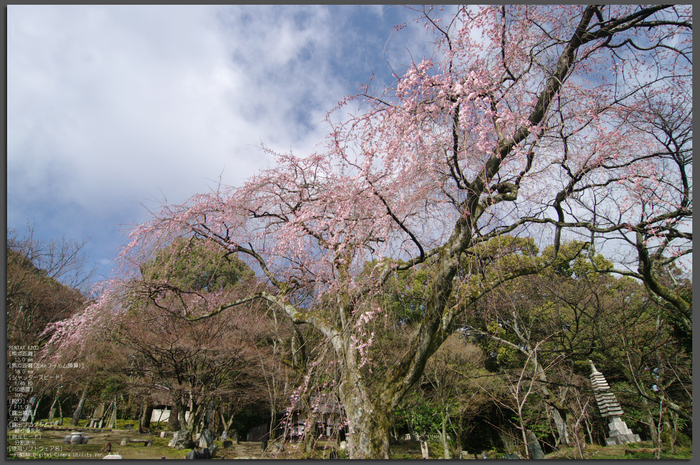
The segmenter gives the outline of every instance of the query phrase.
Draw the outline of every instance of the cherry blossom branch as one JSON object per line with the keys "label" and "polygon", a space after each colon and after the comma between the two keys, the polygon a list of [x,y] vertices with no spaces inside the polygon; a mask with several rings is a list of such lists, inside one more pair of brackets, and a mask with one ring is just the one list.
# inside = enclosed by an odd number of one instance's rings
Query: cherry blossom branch
{"label": "cherry blossom branch", "polygon": [[334,345],[340,344],[340,334],[339,330],[335,328],[325,319],[313,312],[304,312],[299,310],[285,301],[282,297],[271,294],[265,291],[262,291],[252,295],[223,304],[210,312],[201,315],[193,316],[183,316],[175,315],[190,322],[198,321],[210,318],[219,314],[229,309],[258,300],[265,300],[272,303],[285,312],[294,324],[300,324],[307,323],[312,325],[322,333]]}
{"label": "cherry blossom branch", "polygon": [[419,249],[419,260],[424,260],[425,254],[424,250],[420,242],[416,237],[405,225],[402,221],[400,221],[392,211],[385,198],[380,194],[372,183],[368,178],[367,181],[373,189],[373,193],[377,196],[386,208],[389,215],[398,225],[403,231],[407,233],[413,242]]}

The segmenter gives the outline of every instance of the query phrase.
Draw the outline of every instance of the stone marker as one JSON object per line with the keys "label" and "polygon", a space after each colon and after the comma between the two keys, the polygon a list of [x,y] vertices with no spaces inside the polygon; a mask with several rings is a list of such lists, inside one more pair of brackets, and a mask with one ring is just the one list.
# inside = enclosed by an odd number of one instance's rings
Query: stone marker
{"label": "stone marker", "polygon": [[227,440],[223,442],[223,447],[226,449],[231,448],[233,444],[232,441]]}
{"label": "stone marker", "polygon": [[145,447],[151,447],[152,445],[152,440],[148,439],[135,439],[125,438],[121,440],[120,445],[125,446],[126,446],[130,443],[143,443]]}
{"label": "stone marker", "polygon": [[526,435],[528,443],[527,445],[531,458],[537,460],[541,460],[546,458],[544,453],[541,448],[537,439],[533,432],[528,430]]}
{"label": "stone marker", "polygon": [[420,443],[422,458],[427,460],[428,458],[429,460],[429,446],[427,441],[422,439],[421,439]]}
{"label": "stone marker", "polygon": [[192,438],[191,432],[184,430],[174,432],[173,439],[169,440],[168,446],[179,450],[192,448],[193,443]]}
{"label": "stone marker", "polygon": [[214,441],[214,436],[213,432],[207,429],[206,429],[202,431],[202,432],[199,439],[199,447],[202,448],[209,448],[213,445]]}
{"label": "stone marker", "polygon": [[185,457],[185,459],[211,459],[212,457],[211,451],[207,448],[205,448],[200,451],[196,445]]}
{"label": "stone marker", "polygon": [[627,443],[640,442],[640,437],[629,429],[625,422],[620,418],[624,413],[614,394],[610,388],[602,373],[598,371],[592,361],[588,360],[592,368],[591,381],[593,386],[595,398],[602,416],[608,418],[609,423],[608,426],[610,431],[606,440],[607,445],[625,444]]}

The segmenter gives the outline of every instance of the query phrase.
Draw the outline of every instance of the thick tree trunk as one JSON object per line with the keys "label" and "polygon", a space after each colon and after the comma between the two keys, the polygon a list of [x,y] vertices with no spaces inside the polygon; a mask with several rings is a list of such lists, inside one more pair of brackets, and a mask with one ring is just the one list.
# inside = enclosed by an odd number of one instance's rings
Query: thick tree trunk
{"label": "thick tree trunk", "polygon": [[[187,407],[190,413],[188,421],[184,408],[181,414],[182,418],[181,422],[185,425],[183,429],[190,431],[193,435],[197,432],[194,431],[196,411],[195,412],[194,398],[191,390],[188,395]],[[183,407],[185,404],[183,400]]]}
{"label": "thick tree trunk", "polygon": [[205,422],[207,410],[207,405],[203,403],[197,404],[194,400],[189,404],[194,407],[190,412],[190,415],[188,423],[188,428],[193,434],[201,433],[205,427]]}
{"label": "thick tree trunk", "polygon": [[150,426],[151,417],[153,412],[153,406],[148,398],[144,398],[141,411],[141,416],[139,426],[139,432],[145,432]]}
{"label": "thick tree trunk", "polygon": [[175,399],[173,399],[172,405],[168,422],[169,426],[171,430],[176,431],[180,430],[179,415],[180,410],[179,406],[179,402]]}
{"label": "thick tree trunk", "polygon": [[212,415],[214,411],[214,403],[213,401],[209,401],[208,407],[206,413],[206,415],[204,420],[203,425],[205,429],[212,429],[211,427],[212,419]]}
{"label": "thick tree trunk", "polygon": [[208,421],[206,427],[212,431],[216,434],[220,434],[223,430],[218,413],[217,405],[212,401],[208,415]]}
{"label": "thick tree trunk", "polygon": [[535,366],[535,370],[538,375],[539,379],[542,383],[542,391],[546,398],[546,402],[545,406],[549,416],[555,425],[557,433],[555,438],[557,447],[559,444],[570,445],[567,421],[566,422],[567,410],[563,403],[563,399],[550,391],[548,387],[548,381],[545,370],[539,363],[536,351],[529,350],[529,340],[518,334],[520,341],[527,347],[528,353],[532,355],[532,359]]}
{"label": "thick tree trunk", "polygon": [[[178,425],[179,430],[188,430],[187,418],[186,411],[184,407],[180,406],[178,413]],[[191,416],[191,411],[190,414]]]}
{"label": "thick tree trunk", "polygon": [[345,408],[348,417],[349,431],[347,435],[348,451],[351,459],[390,459],[390,434],[391,426],[388,406],[373,405],[360,389],[341,389],[341,400]]}
{"label": "thick tree trunk", "polygon": [[219,413],[221,421],[223,428],[226,433],[228,437],[233,437],[229,435],[229,431],[232,425],[234,416],[234,410],[229,407],[229,416],[228,421],[225,417],[225,414],[223,404],[222,402]]}
{"label": "thick tree trunk", "polygon": [[[173,410],[171,413],[171,419],[174,417],[175,430],[188,430],[187,426],[186,415],[187,407],[186,409],[185,394],[181,391],[174,393],[173,400]],[[190,416],[192,413],[190,410]]]}
{"label": "thick tree trunk", "polygon": [[454,454],[457,458],[461,458],[461,452],[463,448],[463,442],[464,426],[463,428],[464,420],[464,411],[460,411],[460,412],[457,418],[457,427],[455,433],[455,441]]}
{"label": "thick tree trunk", "polygon": [[642,402],[645,408],[644,409],[647,416],[647,422],[649,429],[649,431],[654,447],[658,448],[660,443],[658,435],[658,431],[652,410],[650,404],[646,398],[642,397]]}
{"label": "thick tree trunk", "polygon": [[312,453],[316,445],[318,437],[318,429],[315,417],[311,414],[305,421],[306,429],[305,427],[306,432],[304,440],[304,449],[307,454]]}
{"label": "thick tree trunk", "polygon": [[672,423],[673,424],[668,424],[667,430],[670,436],[670,451],[675,454],[677,452],[678,438],[678,414],[672,411],[669,411],[668,414]]}

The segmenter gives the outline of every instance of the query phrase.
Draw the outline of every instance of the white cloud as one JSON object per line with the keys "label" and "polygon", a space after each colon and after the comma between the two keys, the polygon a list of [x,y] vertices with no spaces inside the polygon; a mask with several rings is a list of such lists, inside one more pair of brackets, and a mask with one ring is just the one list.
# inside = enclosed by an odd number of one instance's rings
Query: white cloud
{"label": "white cloud", "polygon": [[404,42],[391,35],[390,27],[401,17],[401,10],[383,8],[304,6],[81,6],[9,5],[8,10],[7,76],[8,80],[8,226],[15,227],[31,219],[50,236],[89,236],[100,242],[100,234],[115,236],[116,224],[142,221],[145,213],[138,203],[166,196],[169,202],[180,202],[214,184],[223,171],[223,183],[238,184],[273,161],[257,148],[261,142],[273,149],[303,154],[312,152],[325,135],[324,113],[370,77],[370,68],[387,76],[386,61],[396,65],[408,63],[408,52],[425,38],[423,33],[403,35]]}
{"label": "white cloud", "polygon": [[[304,111],[314,112],[334,91],[324,91],[327,69],[317,65],[311,73],[301,65],[290,65],[306,47],[322,48],[325,32],[314,24],[303,30],[286,20],[279,28],[263,29],[263,20],[256,18],[257,25],[240,30],[222,28],[212,8],[174,7],[26,7],[9,11],[11,21],[17,18],[8,45],[8,114],[8,157],[15,178],[10,180],[13,191],[44,196],[55,175],[71,182],[61,182],[62,190],[51,192],[60,199],[92,207],[116,198],[152,195],[158,189],[179,200],[203,189],[205,177],[212,178],[227,167],[230,182],[239,182],[266,165],[267,159],[254,147],[262,141],[288,145],[294,141],[309,149],[320,134],[302,130],[307,122],[293,119]],[[306,58],[305,65],[323,60],[323,52],[317,57]],[[286,80],[274,75],[275,70],[289,72]],[[237,63],[229,58],[244,54],[247,60]],[[304,101],[306,94],[315,96],[315,101]],[[52,167],[45,171],[35,167]]]}

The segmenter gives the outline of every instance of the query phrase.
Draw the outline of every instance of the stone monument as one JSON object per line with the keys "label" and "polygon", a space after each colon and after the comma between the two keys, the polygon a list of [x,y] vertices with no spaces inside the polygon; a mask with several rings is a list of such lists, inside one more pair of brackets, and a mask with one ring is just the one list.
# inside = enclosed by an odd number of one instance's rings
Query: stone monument
{"label": "stone monument", "polygon": [[193,443],[191,432],[184,430],[174,432],[173,437],[167,445],[176,449],[180,449],[193,448],[191,447],[197,443]]}
{"label": "stone monument", "polygon": [[527,440],[527,447],[531,458],[536,460],[540,460],[547,459],[535,435],[531,430],[527,430],[526,434]]}
{"label": "stone monument", "polygon": [[591,381],[593,386],[595,398],[602,416],[608,418],[609,423],[608,426],[610,431],[606,440],[607,445],[623,444],[635,442],[640,442],[640,437],[629,429],[625,422],[620,418],[624,413],[614,394],[610,388],[602,373],[598,371],[592,361],[588,360],[592,368]]}
{"label": "stone monument", "polygon": [[214,443],[214,435],[212,431],[207,429],[204,429],[201,434],[199,440],[199,447],[203,449],[208,448],[210,449]]}

